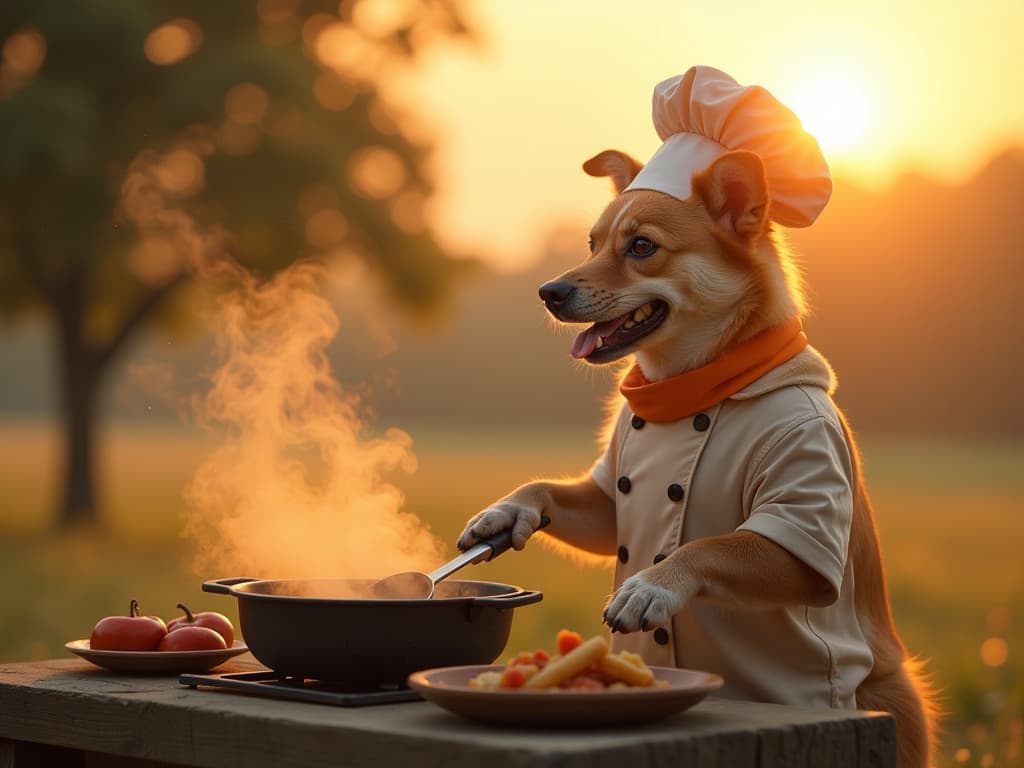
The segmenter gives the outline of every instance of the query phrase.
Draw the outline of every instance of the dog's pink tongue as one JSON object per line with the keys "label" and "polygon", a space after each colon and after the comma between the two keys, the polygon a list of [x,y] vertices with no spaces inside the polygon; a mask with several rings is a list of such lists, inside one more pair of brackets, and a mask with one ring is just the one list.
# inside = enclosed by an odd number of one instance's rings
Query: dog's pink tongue
{"label": "dog's pink tongue", "polygon": [[599,337],[595,330],[597,326],[592,327],[577,335],[570,351],[571,356],[575,359],[583,359],[593,352],[596,346]]}
{"label": "dog's pink tongue", "polygon": [[614,320],[597,323],[581,333],[575,339],[570,352],[571,356],[576,359],[583,359],[590,355],[596,348],[600,338],[609,336],[613,333],[628,319],[628,315]]}

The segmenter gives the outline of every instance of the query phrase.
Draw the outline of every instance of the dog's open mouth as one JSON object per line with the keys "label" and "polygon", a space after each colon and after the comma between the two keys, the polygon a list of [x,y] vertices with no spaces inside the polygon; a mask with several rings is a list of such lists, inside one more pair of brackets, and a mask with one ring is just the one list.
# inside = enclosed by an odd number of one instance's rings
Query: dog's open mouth
{"label": "dog's open mouth", "polygon": [[570,353],[575,359],[583,359],[593,363],[609,362],[627,353],[635,342],[653,331],[660,326],[668,314],[668,305],[660,300],[654,300],[613,320],[596,323],[576,337]]}

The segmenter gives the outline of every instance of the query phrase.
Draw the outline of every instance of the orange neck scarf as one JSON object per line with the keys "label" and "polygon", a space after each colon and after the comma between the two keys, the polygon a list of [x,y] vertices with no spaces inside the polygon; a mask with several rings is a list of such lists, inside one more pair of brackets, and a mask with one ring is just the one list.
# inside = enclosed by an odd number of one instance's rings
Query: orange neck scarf
{"label": "orange neck scarf", "polygon": [[731,396],[804,349],[808,342],[798,316],[781,325],[762,332],[726,352],[707,365],[664,380],[648,382],[638,365],[634,365],[621,382],[620,391],[629,403],[632,412],[649,422],[660,423],[675,421],[707,409]]}

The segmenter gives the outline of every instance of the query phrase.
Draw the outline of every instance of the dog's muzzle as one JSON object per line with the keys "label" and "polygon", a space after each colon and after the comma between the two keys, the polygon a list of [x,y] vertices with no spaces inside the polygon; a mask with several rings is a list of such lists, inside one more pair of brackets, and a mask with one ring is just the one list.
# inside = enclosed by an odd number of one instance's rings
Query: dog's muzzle
{"label": "dog's muzzle", "polygon": [[539,290],[539,295],[549,312],[559,319],[564,319],[560,311],[570,302],[577,288],[567,281],[554,280],[543,284]]}

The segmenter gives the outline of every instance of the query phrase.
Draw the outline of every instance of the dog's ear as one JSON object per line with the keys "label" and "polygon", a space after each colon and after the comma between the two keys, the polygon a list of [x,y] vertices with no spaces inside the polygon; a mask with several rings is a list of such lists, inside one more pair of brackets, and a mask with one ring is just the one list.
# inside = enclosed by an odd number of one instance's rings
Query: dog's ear
{"label": "dog's ear", "polygon": [[719,158],[707,169],[693,176],[693,189],[703,200],[712,217],[724,228],[744,237],[753,239],[761,235],[767,226],[769,201],[767,182],[764,165],[759,156],[752,152],[739,150],[727,153]]}
{"label": "dog's ear", "polygon": [[616,193],[621,193],[632,181],[644,166],[644,165],[627,154],[617,150],[606,150],[586,161],[583,165],[583,170],[589,175],[595,177],[611,177]]}

